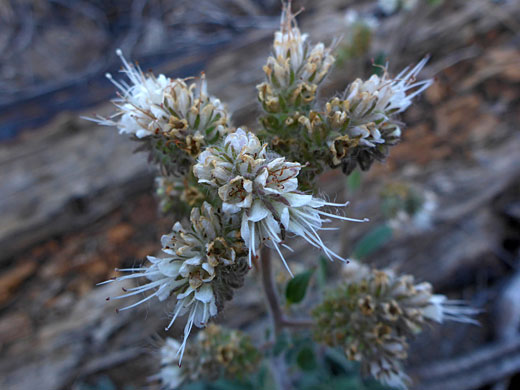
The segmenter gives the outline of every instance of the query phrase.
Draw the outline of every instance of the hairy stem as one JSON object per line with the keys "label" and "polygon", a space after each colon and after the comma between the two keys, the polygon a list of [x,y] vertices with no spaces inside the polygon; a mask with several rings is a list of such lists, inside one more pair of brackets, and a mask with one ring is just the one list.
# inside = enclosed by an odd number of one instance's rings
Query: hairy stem
{"label": "hairy stem", "polygon": [[260,265],[262,276],[262,283],[265,294],[270,311],[273,323],[275,334],[279,334],[283,327],[283,313],[280,306],[278,296],[272,275],[271,253],[268,247],[264,246],[261,251]]}
{"label": "hairy stem", "polygon": [[270,249],[264,246],[261,251],[260,265],[262,276],[262,283],[273,322],[274,331],[277,336],[284,327],[299,328],[308,328],[312,326],[312,320],[308,319],[290,319],[285,317],[279,302],[279,298],[276,290],[276,286],[273,279],[273,275]]}

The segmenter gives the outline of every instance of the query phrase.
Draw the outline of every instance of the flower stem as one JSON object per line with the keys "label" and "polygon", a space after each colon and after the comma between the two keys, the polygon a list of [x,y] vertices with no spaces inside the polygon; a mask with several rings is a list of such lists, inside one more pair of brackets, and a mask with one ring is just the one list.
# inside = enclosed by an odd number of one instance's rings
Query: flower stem
{"label": "flower stem", "polygon": [[264,246],[261,251],[260,265],[262,276],[262,283],[267,301],[270,311],[273,323],[275,335],[278,335],[283,327],[283,314],[279,302],[278,294],[276,292],[276,287],[272,275],[271,253],[268,247]]}
{"label": "flower stem", "polygon": [[276,286],[273,279],[273,275],[270,249],[264,246],[261,251],[260,265],[262,276],[262,283],[272,319],[275,334],[278,335],[284,327],[299,328],[308,328],[312,326],[313,322],[309,319],[292,319],[286,318],[281,308],[278,295],[276,291]]}

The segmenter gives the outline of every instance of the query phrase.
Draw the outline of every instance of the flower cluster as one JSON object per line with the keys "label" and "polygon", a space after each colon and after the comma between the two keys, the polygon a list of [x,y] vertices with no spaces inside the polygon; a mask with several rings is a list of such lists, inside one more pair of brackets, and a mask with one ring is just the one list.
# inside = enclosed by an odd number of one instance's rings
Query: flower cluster
{"label": "flower cluster", "polygon": [[245,265],[241,240],[237,240],[237,232],[232,229],[237,225],[231,216],[225,220],[207,202],[202,207],[191,209],[191,229],[185,230],[178,221],[174,226],[172,234],[162,236],[163,252],[168,256],[160,258],[148,256],[149,266],[120,270],[134,273],[115,279],[120,280],[144,277],[150,281],[146,284],[126,290],[126,294],[116,297],[118,299],[141,294],[150,291],[154,291],[141,300],[120,310],[130,309],[156,296],[162,302],[172,296],[176,302],[172,318],[167,328],[168,330],[179,315],[188,314],[188,318],[184,331],[184,341],[180,347],[181,357],[193,325],[200,327],[206,326],[209,319],[217,314],[218,308],[222,308],[224,301],[230,298],[230,288],[242,286],[245,274],[248,269]]}
{"label": "flower cluster", "polygon": [[423,231],[427,229],[431,226],[434,212],[437,206],[435,196],[432,192],[417,188],[410,183],[398,182],[392,182],[385,185],[380,193],[381,205],[382,211],[390,226],[397,232],[406,231]]}
{"label": "flower cluster", "polygon": [[342,284],[314,309],[313,314],[316,322],[314,330],[315,339],[331,346],[338,346],[343,348],[348,358],[360,362],[364,375],[369,375],[391,386],[405,389],[408,378],[404,372],[401,363],[407,356],[407,338],[415,335],[429,322],[441,322],[449,320],[475,324],[473,317],[477,312],[458,301],[449,300],[443,295],[432,294],[432,286],[427,282],[416,284],[412,275],[399,276],[390,271],[371,270],[366,267],[353,262],[344,268],[353,268],[346,283]]}
{"label": "flower cluster", "polygon": [[257,136],[239,128],[235,133],[229,134],[221,145],[208,148],[199,155],[198,161],[193,170],[200,183],[215,189],[222,202],[222,212],[240,216],[241,224],[240,234],[249,252],[249,264],[262,244],[275,249],[290,272],[286,262],[280,250],[285,234],[289,233],[303,238],[312,245],[323,250],[330,259],[334,258],[343,259],[325,246],[318,233],[325,221],[322,217],[327,217],[352,221],[361,221],[333,214],[320,210],[325,206],[339,207],[347,205],[331,203],[319,198],[299,192],[297,177],[302,167],[299,163],[290,162],[267,150],[267,144],[261,144]]}
{"label": "flower cluster", "polygon": [[400,123],[396,120],[396,115],[403,112],[411,105],[413,98],[421,93],[432,84],[432,80],[416,81],[416,77],[426,63],[426,57],[413,68],[406,68],[394,78],[389,76],[386,67],[382,76],[374,75],[365,81],[358,79],[349,85],[341,99],[336,97],[326,103],[324,115],[311,112],[310,119],[306,124],[308,131],[317,133],[326,138],[326,142],[329,147],[329,154],[325,162],[332,167],[342,166],[344,172],[348,174],[359,165],[362,170],[367,170],[375,160],[381,161],[387,156],[389,146],[395,145],[400,139],[401,135]]}
{"label": "flower cluster", "polygon": [[187,381],[204,380],[215,380],[220,378],[237,379],[243,379],[257,370],[261,358],[261,354],[248,337],[241,332],[224,328],[211,323],[207,328],[199,332],[196,338],[186,353],[182,366],[178,365],[179,361],[177,353],[180,344],[169,337],[161,349],[161,370],[157,376],[161,381],[166,390],[177,390],[181,384]]}
{"label": "flower cluster", "polygon": [[267,63],[263,68],[266,75],[266,81],[257,86],[259,99],[266,112],[273,113],[291,112],[293,107],[310,104],[315,99],[318,86],[328,74],[334,62],[334,58],[331,53],[331,48],[326,48],[322,42],[312,46],[307,40],[307,35],[300,32],[290,8],[285,7],[282,15],[280,31],[275,32],[272,55],[268,57]]}
{"label": "flower cluster", "polygon": [[113,101],[118,110],[109,118],[98,117],[97,122],[103,125],[118,127],[120,133],[129,134],[142,143],[140,150],[149,150],[152,158],[170,173],[186,172],[192,159],[198,155],[204,146],[216,141],[227,133],[229,116],[225,107],[219,100],[208,95],[204,73],[201,77],[199,83],[188,84],[184,79],[171,79],[162,74],[157,77],[150,73],[145,75],[140,68],[127,62],[120,50],[116,51],[124,65],[123,73],[128,77],[130,84],[123,81],[116,81],[109,73],[107,76],[119,90],[119,98]]}
{"label": "flower cluster", "polygon": [[[329,49],[320,43],[312,48],[306,43],[306,34],[301,34],[294,21],[294,16],[286,10],[283,17],[281,29],[275,35],[273,53],[264,69],[268,80],[257,86],[261,103],[266,114],[260,119],[263,129],[260,134],[266,138],[275,151],[291,160],[309,165],[300,179],[301,188],[314,190],[315,177],[329,167],[335,168],[340,166],[348,176],[358,165],[362,170],[368,170],[374,161],[381,161],[387,156],[389,148],[401,139],[401,125],[396,116],[409,107],[413,99],[431,85],[432,80],[416,81],[417,76],[427,62],[426,58],[413,67],[407,67],[395,77],[390,77],[386,66],[381,76],[375,74],[367,80],[357,79],[348,86],[342,97],[333,97],[322,107],[318,107],[315,98],[320,83],[329,71],[334,61]],[[363,28],[363,34],[371,32],[370,28]]]}
{"label": "flower cluster", "polygon": [[[257,87],[259,99],[265,112],[258,132],[230,128],[229,115],[221,102],[208,94],[204,75],[192,82],[188,79],[171,79],[163,75],[156,77],[127,62],[118,50],[129,82],[115,80],[107,75],[119,90],[119,98],[113,102],[118,109],[111,117],[95,119],[99,124],[114,126],[140,143],[140,149],[149,151],[151,157],[162,169],[156,180],[161,209],[186,216],[191,207],[189,228],[176,221],[171,232],[161,238],[163,256],[148,256],[149,263],[139,267],[118,270],[132,273],[110,280],[145,279],[147,283],[127,289],[117,299],[145,295],[139,300],[120,310],[130,309],[154,298],[174,303],[168,330],[179,316],[187,315],[182,344],[169,338],[161,350],[162,368],[158,376],[166,388],[175,389],[190,380],[247,375],[257,368],[261,355],[243,334],[211,325],[199,334],[191,349],[185,350],[192,327],[206,327],[240,286],[262,246],[274,249],[292,276],[282,251],[289,236],[300,237],[312,246],[322,250],[329,259],[346,260],[326,246],[320,235],[332,219],[360,222],[368,221],[344,217],[338,209],[348,205],[326,201],[316,193],[316,177],[328,167],[341,167],[347,175],[358,166],[365,171],[376,160],[384,159],[390,147],[400,140],[401,124],[396,117],[410,106],[413,99],[431,85],[431,80],[417,81],[416,77],[426,63],[426,59],[390,78],[386,66],[381,76],[374,75],[367,80],[356,79],[341,96],[325,100],[321,107],[316,103],[317,90],[335,62],[330,49],[322,43],[312,45],[298,27],[288,3],[284,7],[280,30],[275,35],[272,53],[263,69],[267,79]],[[361,362],[363,372],[391,385],[404,387],[407,381],[401,365],[408,350],[407,339],[429,322],[457,321],[472,322],[475,311],[442,295],[434,295],[428,283],[415,283],[412,276],[398,276],[390,271],[376,271],[360,266],[347,283],[339,287],[314,309],[316,339],[329,345],[343,347],[349,358]],[[373,26],[358,22],[352,15],[348,23],[360,27],[359,44],[365,48]],[[265,272],[263,286],[269,292],[270,273]],[[417,206],[410,195],[412,212]],[[392,193],[390,199],[402,199]],[[275,307],[276,298],[268,302]],[[185,365],[179,367],[185,354]]]}

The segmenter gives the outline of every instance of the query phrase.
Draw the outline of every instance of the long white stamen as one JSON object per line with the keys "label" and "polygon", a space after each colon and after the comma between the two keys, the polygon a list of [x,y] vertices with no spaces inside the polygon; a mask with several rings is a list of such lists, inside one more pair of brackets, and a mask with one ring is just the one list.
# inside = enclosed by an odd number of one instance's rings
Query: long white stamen
{"label": "long white stamen", "polygon": [[[165,279],[161,279],[156,281],[145,284],[141,286],[134,287],[129,289],[126,289],[127,292],[143,292],[162,284],[165,282]],[[127,295],[121,295],[123,296],[116,297],[113,299],[125,297]]]}
{"label": "long white stamen", "polygon": [[163,290],[164,286],[161,286],[155,293],[151,294],[143,299],[133,304],[120,309],[117,311],[122,311],[127,310],[131,308],[135,307],[151,299],[159,294],[159,292]]}
{"label": "long white stamen", "polygon": [[177,356],[179,356],[179,366],[181,366],[181,364],[188,337],[191,332],[192,327],[194,322],[194,318],[198,304],[199,303],[196,303],[194,308],[190,313],[190,315],[184,329],[184,337],[183,342],[180,347],[177,353]]}
{"label": "long white stamen", "polygon": [[305,221],[304,221],[309,227],[314,235],[315,239],[318,241],[319,245],[320,248],[325,251],[325,252],[331,261],[330,255],[331,255],[341,261],[346,261],[342,257],[338,255],[327,247],[323,242],[318,234],[310,224]]}
{"label": "long white stamen", "polygon": [[175,312],[172,318],[172,319],[168,325],[165,329],[167,331],[169,330],[174,323],[181,310],[183,309],[183,306],[181,305],[177,305],[179,306]]}
{"label": "long white stamen", "polygon": [[295,253],[294,252],[294,249],[293,249],[289,246],[285,244],[282,243],[281,246],[285,248],[291,252]]}
{"label": "long white stamen", "polygon": [[256,227],[255,228],[255,223],[252,223],[251,236],[252,246],[252,250],[253,254],[255,257],[256,259],[256,251],[255,247],[256,247],[255,233]]}
{"label": "long white stamen", "polygon": [[359,219],[350,218],[332,214],[330,213],[325,212],[321,210],[317,210],[317,211],[319,214],[331,217],[331,218],[340,219],[352,222],[367,222],[371,221],[367,218]]}
{"label": "long white stamen", "polygon": [[291,276],[293,279],[294,277],[294,275],[290,269],[290,268],[279,248],[276,242],[273,241],[273,245],[279,255],[282,260],[285,267]]}

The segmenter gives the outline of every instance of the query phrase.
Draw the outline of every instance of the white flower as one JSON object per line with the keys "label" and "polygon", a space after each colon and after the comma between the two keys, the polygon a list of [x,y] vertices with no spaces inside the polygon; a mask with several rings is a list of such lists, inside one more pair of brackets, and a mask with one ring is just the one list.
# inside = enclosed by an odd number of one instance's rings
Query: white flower
{"label": "white flower", "polygon": [[331,203],[315,197],[298,192],[298,182],[297,177],[302,167],[300,163],[288,162],[284,158],[266,151],[266,145],[262,145],[253,133],[238,129],[235,133],[229,134],[224,141],[223,145],[211,147],[199,155],[198,162],[194,167],[194,173],[201,183],[214,187],[223,203],[222,210],[226,213],[241,215],[241,236],[249,250],[249,265],[262,244],[275,249],[290,272],[284,257],[281,252],[280,246],[288,247],[283,243],[285,234],[289,233],[303,238],[312,245],[323,250],[329,259],[336,258],[345,260],[325,246],[317,231],[323,230],[322,224],[332,218],[354,221],[361,221],[321,211],[324,206],[342,207],[347,205]]}
{"label": "white flower", "polygon": [[425,65],[429,58],[425,58],[412,68],[407,67],[393,78],[389,77],[386,67],[382,76],[372,75],[366,82],[359,79],[355,80],[347,89],[345,93],[345,99],[348,103],[347,108],[349,116],[354,122],[377,122],[388,119],[392,115],[405,111],[411,104],[413,98],[421,93],[433,83],[432,79],[417,81],[416,77]]}
{"label": "white flower", "polygon": [[124,269],[118,271],[134,272],[130,275],[124,276],[115,279],[120,280],[145,277],[150,281],[143,285],[126,290],[126,294],[112,298],[119,299],[141,294],[150,291],[155,291],[137,302],[118,310],[121,311],[133,308],[155,297],[162,302],[172,295],[177,299],[172,319],[166,329],[170,328],[178,316],[188,313],[188,317],[184,332],[184,340],[178,351],[181,361],[187,339],[193,326],[202,327],[206,325],[210,318],[217,314],[214,292],[210,283],[211,277],[204,278],[200,273],[193,277],[189,275],[189,271],[196,259],[190,259],[185,262],[174,257],[164,258],[147,257],[152,264],[148,267]]}
{"label": "white flower", "polygon": [[328,141],[329,147],[333,153],[333,163],[337,165],[344,156],[338,148],[343,144],[349,147],[358,145],[363,147],[374,148],[379,144],[394,144],[401,135],[399,124],[395,119],[395,115],[404,111],[410,106],[414,97],[421,93],[433,83],[432,79],[417,81],[416,77],[427,62],[427,57],[412,68],[407,67],[398,75],[394,78],[389,77],[386,67],[383,76],[374,75],[365,81],[358,79],[349,85],[345,92],[343,101],[336,97],[326,103],[325,110],[327,117],[327,122],[332,132],[333,137]]}
{"label": "white flower", "polygon": [[157,376],[160,380],[166,390],[175,390],[179,388],[179,386],[183,383],[184,379],[183,373],[181,368],[177,366],[173,365],[169,365],[162,368]]}
{"label": "white flower", "polygon": [[403,209],[398,210],[388,221],[389,226],[398,234],[402,232],[414,233],[426,231],[432,226],[434,213],[438,206],[435,194],[429,191],[425,190],[420,193],[421,197],[421,204],[417,206],[419,208],[412,211]]}
{"label": "white flower", "polygon": [[180,347],[180,343],[176,340],[172,338],[168,337],[165,341],[164,345],[160,348],[161,362],[162,365],[167,365],[171,364],[178,363],[178,356],[177,352]]}
{"label": "white flower", "polygon": [[200,141],[204,137],[211,141],[219,134],[227,133],[228,114],[223,104],[217,99],[208,95],[204,73],[198,86],[194,83],[188,86],[182,78],[173,80],[161,74],[157,77],[150,73],[144,74],[140,68],[128,63],[120,50],[115,51],[123,62],[124,67],[122,71],[129,78],[129,83],[122,81],[116,81],[110,74],[106,75],[119,90],[119,98],[113,101],[118,110],[109,118],[99,118],[95,121],[103,125],[116,126],[121,133],[134,135],[138,138],[145,138],[157,134],[161,134],[176,138],[186,138],[188,133]]}
{"label": "white flower", "polygon": [[160,349],[161,361],[161,368],[158,374],[153,376],[152,379],[159,379],[161,382],[165,390],[175,390],[185,381],[185,374],[179,366],[179,356],[178,352],[182,345],[173,338],[167,337],[164,344]]}
{"label": "white flower", "polygon": [[273,55],[269,57],[264,70],[271,84],[277,88],[285,89],[290,86],[296,81],[306,83],[310,83],[319,84],[326,76],[334,62],[334,58],[331,53],[331,49],[326,47],[322,42],[312,46],[307,41],[307,34],[301,34],[294,17],[289,7],[285,7],[282,14],[280,31],[275,32],[273,47]]}
{"label": "white flower", "polygon": [[[308,36],[307,34],[301,34],[299,28],[290,24],[292,23],[286,23],[280,31],[275,32],[275,36],[273,44],[273,53],[277,62],[282,63],[289,59],[290,68],[295,72],[302,66],[304,58],[305,46],[304,46]],[[285,21],[281,22],[285,24]]]}
{"label": "white flower", "polygon": [[465,301],[455,300],[449,300],[445,295],[435,294],[430,297],[428,304],[422,311],[423,316],[431,320],[441,323],[445,321],[453,321],[465,323],[469,323],[478,325],[478,322],[474,318],[480,311],[466,305]]}
{"label": "white flower", "polygon": [[[190,230],[184,230],[179,222],[174,225],[172,234],[162,236],[163,251],[168,257],[159,258],[147,256],[151,265],[137,268],[123,269],[118,271],[134,272],[130,275],[124,276],[114,279],[121,280],[145,277],[150,281],[143,285],[126,290],[126,294],[113,298],[119,299],[141,294],[150,291],[154,292],[139,301],[119,310],[127,310],[155,297],[162,301],[172,297],[176,300],[172,318],[166,329],[170,328],[179,315],[188,314],[188,318],[184,331],[184,342],[179,346],[178,353],[181,361],[187,340],[193,326],[202,327],[206,326],[210,318],[217,314],[216,293],[213,287],[216,274],[216,267],[234,264],[236,257],[235,252],[229,243],[235,233],[221,222],[220,218],[209,204],[205,203],[201,209],[193,208],[190,219],[192,224]],[[233,225],[232,220],[227,222]]]}

